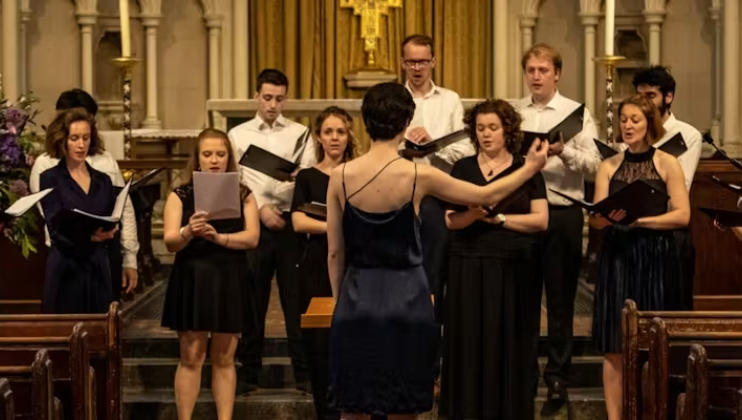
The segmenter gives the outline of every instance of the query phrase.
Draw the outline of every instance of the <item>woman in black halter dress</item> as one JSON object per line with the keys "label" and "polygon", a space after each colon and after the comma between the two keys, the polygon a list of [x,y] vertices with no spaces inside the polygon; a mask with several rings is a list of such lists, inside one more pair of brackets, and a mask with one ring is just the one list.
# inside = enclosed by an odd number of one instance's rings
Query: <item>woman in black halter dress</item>
{"label": "woman in black halter dress", "polygon": [[440,170],[399,159],[398,148],[415,108],[411,95],[401,84],[384,83],[372,87],[364,97],[362,112],[366,128],[373,141],[368,153],[332,171],[328,193],[328,267],[334,296],[337,302],[332,322],[330,341],[330,396],[335,407],[343,412],[343,418],[365,418],[369,415],[388,415],[390,419],[412,418],[432,408],[435,375],[436,339],[439,329],[434,319],[431,294],[422,264],[418,211],[420,200],[429,194],[453,203],[493,205],[525,183],[545,165],[547,150],[537,142],[530,150],[523,166],[508,176],[485,186],[478,186],[452,178]]}
{"label": "woman in black halter dress", "polygon": [[[590,218],[593,227],[605,229],[605,239],[600,256],[593,317],[593,336],[599,350],[605,354],[603,378],[609,420],[621,419],[622,389],[622,337],[621,314],[625,299],[633,299],[640,310],[652,311],[667,310],[680,310],[682,306],[681,273],[680,259],[674,241],[673,230],[687,225],[690,217],[689,200],[682,170],[675,157],[652,147],[653,143],[664,135],[661,118],[652,101],[638,95],[623,101],[619,107],[621,135],[628,148],[625,152],[604,161],[597,171],[594,202],[598,202],[636,181],[642,181],[670,196],[669,202],[658,206],[629,226],[611,224],[605,218],[595,215]],[[619,222],[626,214],[619,209],[609,216]]]}

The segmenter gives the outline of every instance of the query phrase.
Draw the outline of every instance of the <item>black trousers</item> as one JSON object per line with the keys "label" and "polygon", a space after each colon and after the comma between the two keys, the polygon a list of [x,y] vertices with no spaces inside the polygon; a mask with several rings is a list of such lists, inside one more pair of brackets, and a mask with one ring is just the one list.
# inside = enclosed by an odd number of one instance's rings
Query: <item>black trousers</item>
{"label": "black trousers", "polygon": [[681,259],[682,272],[681,274],[682,300],[681,309],[687,311],[693,311],[693,295],[695,268],[695,249],[692,240],[689,228],[682,228],[674,231],[675,241],[678,248],[678,252]]}
{"label": "black trousers", "polygon": [[104,246],[107,250],[109,258],[111,277],[112,282],[111,287],[112,296],[111,297],[111,302],[117,301],[121,301],[122,292],[123,258],[121,240],[121,233],[118,231],[112,240],[106,242]]}
{"label": "black trousers", "polygon": [[428,196],[421,201],[420,208],[420,217],[422,221],[420,232],[423,255],[423,265],[430,287],[431,292],[435,295],[437,303],[442,295],[444,270],[446,257],[445,253],[448,239],[448,230],[445,224],[445,218],[446,204],[434,197]]}
{"label": "black trousers", "polygon": [[550,384],[556,381],[568,382],[573,344],[573,329],[574,305],[582,257],[582,234],[584,219],[582,209],[577,206],[553,206],[549,205],[549,225],[544,238],[543,251],[544,286],[546,294],[548,329],[548,361],[544,374],[545,381]]}
{"label": "black trousers", "polygon": [[265,330],[265,321],[270,298],[272,278],[276,275],[281,306],[284,314],[289,349],[296,382],[308,382],[309,377],[307,363],[303,347],[300,325],[301,314],[297,267],[297,237],[293,230],[289,213],[283,213],[286,224],[282,231],[272,231],[262,224],[258,248],[248,253],[248,259],[254,284],[248,288],[251,292],[246,298],[247,304],[252,306],[251,310],[246,311],[251,318],[246,323],[250,328],[244,332],[237,351],[238,358],[243,365],[238,375],[239,382],[257,385],[262,365],[263,346]]}

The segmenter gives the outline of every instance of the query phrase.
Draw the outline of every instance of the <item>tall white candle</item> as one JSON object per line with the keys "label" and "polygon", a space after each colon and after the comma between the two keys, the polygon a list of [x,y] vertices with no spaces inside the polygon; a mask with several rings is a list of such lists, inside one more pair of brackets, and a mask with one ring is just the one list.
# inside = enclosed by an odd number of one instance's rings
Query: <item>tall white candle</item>
{"label": "tall white candle", "polygon": [[131,40],[130,31],[129,8],[128,0],[119,0],[120,29],[121,40],[122,56],[126,58],[131,57]]}
{"label": "tall white candle", "polygon": [[615,0],[605,0],[605,50],[606,56],[614,56],[614,42],[615,20]]}

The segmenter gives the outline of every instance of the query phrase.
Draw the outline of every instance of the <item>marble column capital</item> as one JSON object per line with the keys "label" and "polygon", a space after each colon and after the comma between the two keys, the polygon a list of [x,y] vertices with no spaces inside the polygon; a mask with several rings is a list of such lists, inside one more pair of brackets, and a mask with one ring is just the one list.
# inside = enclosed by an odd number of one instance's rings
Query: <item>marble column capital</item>
{"label": "marble column capital", "polygon": [[538,17],[540,8],[541,6],[542,0],[523,0],[522,7],[522,16],[532,17],[535,19]]}
{"label": "marble column capital", "polygon": [[645,22],[649,24],[660,24],[664,23],[666,15],[666,10],[645,10],[642,12],[645,18]]}
{"label": "marble column capital", "polygon": [[580,6],[580,15],[600,15],[602,8],[602,0],[579,0]]}
{"label": "marble column capital", "polygon": [[712,5],[709,9],[709,13],[711,20],[718,22],[720,21],[721,17],[721,8],[717,3],[716,5]]}
{"label": "marble column capital", "polygon": [[154,27],[158,27],[160,24],[162,16],[158,15],[143,15],[139,17],[141,18],[142,24],[145,28]]}
{"label": "marble column capital", "polygon": [[98,16],[98,8],[97,10],[98,0],[73,0],[75,7],[75,15],[79,17],[80,16]]}
{"label": "marble column capital", "polygon": [[30,0],[21,0],[20,13],[21,11],[21,21],[25,23],[30,21],[33,12],[30,6]]}
{"label": "marble column capital", "polygon": [[90,14],[76,14],[77,22],[80,26],[92,26],[96,25],[97,21],[98,14],[96,13],[92,13]]}
{"label": "marble column capital", "polygon": [[538,19],[538,15],[532,15],[534,14],[526,15],[525,14],[520,16],[520,27],[523,28],[534,28],[536,25]]}
{"label": "marble column capital", "polygon": [[161,6],[162,0],[137,0],[140,7],[140,16],[142,19],[147,18],[161,17]]}
{"label": "marble column capital", "polygon": [[582,26],[597,26],[599,23],[601,15],[599,12],[582,12],[578,14],[581,18]]}
{"label": "marble column capital", "polygon": [[207,28],[210,29],[214,28],[218,29],[222,28],[223,24],[223,16],[219,15],[206,15],[208,16],[204,16],[205,23]]}

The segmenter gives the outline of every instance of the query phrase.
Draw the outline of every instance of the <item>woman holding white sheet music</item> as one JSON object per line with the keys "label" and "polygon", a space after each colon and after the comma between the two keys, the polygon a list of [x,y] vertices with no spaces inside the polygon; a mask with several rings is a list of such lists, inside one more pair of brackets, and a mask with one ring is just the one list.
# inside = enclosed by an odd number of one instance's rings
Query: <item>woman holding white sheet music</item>
{"label": "woman holding white sheet music", "polygon": [[102,145],[97,133],[95,119],[82,108],[75,108],[58,114],[47,130],[45,144],[46,152],[53,158],[60,159],[58,164],[42,173],[39,182],[40,190],[54,189],[40,201],[50,236],[51,246],[47,262],[42,311],[46,313],[106,313],[111,300],[111,270],[107,251],[103,243],[115,237],[118,227],[106,232],[101,228],[94,230],[86,226],[73,225],[75,219],[61,220],[65,213],[76,209],[95,215],[110,215],[114,208],[116,197],[111,180],[107,175],[92,168],[86,161],[86,157],[100,152]]}
{"label": "woman holding white sheet music", "polygon": [[251,282],[246,250],[256,248],[260,231],[257,205],[251,192],[245,188],[235,189],[234,193],[242,202],[240,217],[212,221],[206,213],[195,209],[196,195],[192,175],[196,171],[215,173],[237,172],[236,160],[226,133],[213,129],[205,129],[199,135],[184,175],[186,179],[167,199],[164,212],[164,241],[169,251],[177,253],[169,279],[163,311],[162,325],[178,331],[180,346],[180,360],[175,377],[175,390],[179,420],[191,419],[200,388],[202,367],[205,359],[209,334],[211,334],[212,389],[220,420],[232,419],[236,381],[234,356],[240,333],[252,327],[243,325],[246,319],[255,319],[244,312],[252,308],[244,303]]}
{"label": "woman holding white sheet music", "polygon": [[[353,124],[352,117],[342,108],[332,106],[322,111],[316,118],[314,126],[315,152],[318,163],[313,167],[301,170],[297,175],[292,204],[292,220],[294,231],[305,236],[300,243],[299,276],[299,295],[301,313],[305,313],[313,297],[332,297],[327,264],[327,224],[322,214],[326,201],[330,172],[338,165],[354,158],[355,138],[352,130]],[[337,418],[339,413],[331,413],[327,405],[328,381],[328,350],[329,330],[320,329],[302,331],[305,350],[308,358],[315,410],[319,420]]]}
{"label": "woman holding white sheet music", "polygon": [[654,189],[669,196],[669,209],[667,200],[654,200],[649,197],[636,197],[637,200],[646,200],[644,214],[636,214],[637,219],[628,226],[620,223],[626,216],[625,210],[614,210],[606,218],[597,214],[591,215],[591,225],[599,229],[606,229],[606,236],[600,257],[593,318],[593,335],[599,350],[605,354],[603,379],[609,420],[621,420],[622,390],[622,337],[621,314],[625,299],[635,300],[640,310],[679,310],[682,306],[680,257],[674,242],[673,230],[688,225],[690,216],[689,198],[682,169],[674,156],[652,147],[653,143],[662,138],[664,130],[659,112],[651,101],[639,94],[624,100],[619,107],[621,138],[628,147],[625,151],[602,162],[596,176],[594,202],[599,202],[638,181],[642,181]]}

